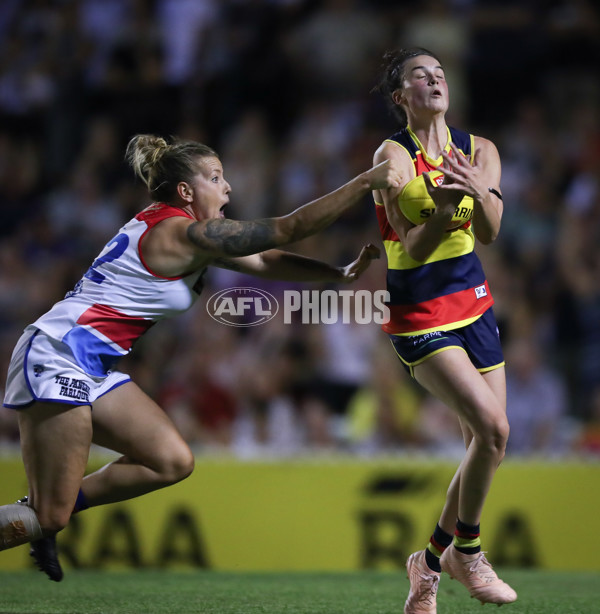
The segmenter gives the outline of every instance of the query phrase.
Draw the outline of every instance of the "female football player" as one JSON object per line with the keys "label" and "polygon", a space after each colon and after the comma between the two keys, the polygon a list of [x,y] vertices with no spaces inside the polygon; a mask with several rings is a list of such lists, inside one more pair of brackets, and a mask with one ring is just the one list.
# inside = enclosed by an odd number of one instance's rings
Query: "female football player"
{"label": "female football player", "polygon": [[[467,451],[449,487],[440,519],[426,548],[411,555],[406,563],[411,586],[404,610],[405,614],[436,613],[436,594],[442,569],[458,580],[482,603],[508,603],[516,600],[516,592],[498,577],[481,551],[479,526],[482,510],[495,473],[503,457],[509,432],[506,411],[504,361],[492,308],[493,299],[474,247],[475,238],[485,245],[493,242],[499,231],[503,208],[500,187],[501,165],[496,147],[488,140],[448,126],[445,121],[450,98],[442,64],[434,54],[420,47],[386,53],[384,73],[378,88],[391,105],[400,121],[400,130],[383,142],[374,155],[375,164],[388,159],[395,161],[402,174],[401,186],[374,191],[377,215],[388,258],[387,284],[390,295],[390,323],[383,325],[402,364],[423,387],[455,411],[460,421]],[[402,214],[402,198],[411,196],[419,182],[433,213],[423,218],[423,223],[415,224]],[[428,174],[436,169],[443,171],[443,182],[437,185]],[[456,218],[458,210],[464,217],[457,226]]]}
{"label": "female football player", "polygon": [[[228,267],[264,277],[286,280],[348,282],[357,279],[367,267],[377,248],[366,246],[354,262],[342,268],[276,249],[322,230],[372,190],[392,188],[400,184],[396,163],[385,161],[363,173],[335,191],[301,207],[286,216],[252,221],[234,221],[224,217],[231,190],[216,152],[197,142],[168,142],[157,136],[137,135],[128,144],[127,157],[137,175],[146,183],[153,202],[119,230],[69,294],[27,328],[14,349],[8,375],[4,406],[18,410],[21,446],[29,487],[27,499],[0,507],[0,550],[32,541],[31,553],[39,567],[57,582],[63,576],[56,552],[54,535],[66,525],[73,511],[135,497],[177,482],[190,475],[195,462],[192,453],[166,414],[127,375],[114,369],[117,362],[154,323],[190,309],[202,288],[202,275],[208,266]],[[84,477],[91,442],[122,453],[119,459]]]}

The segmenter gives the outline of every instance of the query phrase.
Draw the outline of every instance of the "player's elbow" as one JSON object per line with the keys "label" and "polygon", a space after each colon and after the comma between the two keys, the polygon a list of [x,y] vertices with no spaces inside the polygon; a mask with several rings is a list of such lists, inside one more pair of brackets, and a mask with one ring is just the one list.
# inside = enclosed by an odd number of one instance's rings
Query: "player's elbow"
{"label": "player's elbow", "polygon": [[421,263],[425,262],[434,250],[427,246],[416,244],[412,245],[408,243],[405,247],[407,253],[411,259],[417,262]]}
{"label": "player's elbow", "polygon": [[485,245],[488,245],[494,242],[497,238],[500,230],[501,222],[501,216],[496,217],[492,216],[479,218],[478,216],[474,216],[473,221],[473,231],[478,241]]}
{"label": "player's elbow", "polygon": [[494,242],[497,238],[499,233],[498,229],[486,229],[486,231],[475,232],[475,234],[479,242],[484,245],[489,245]]}

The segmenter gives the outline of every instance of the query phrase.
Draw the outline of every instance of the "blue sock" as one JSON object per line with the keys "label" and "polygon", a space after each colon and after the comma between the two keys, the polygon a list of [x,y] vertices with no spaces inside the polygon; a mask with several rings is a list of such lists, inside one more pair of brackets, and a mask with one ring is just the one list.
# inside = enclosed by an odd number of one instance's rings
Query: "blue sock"
{"label": "blue sock", "polygon": [[84,510],[89,508],[89,505],[85,496],[80,487],[77,497],[74,508],[72,513],[76,513]]}

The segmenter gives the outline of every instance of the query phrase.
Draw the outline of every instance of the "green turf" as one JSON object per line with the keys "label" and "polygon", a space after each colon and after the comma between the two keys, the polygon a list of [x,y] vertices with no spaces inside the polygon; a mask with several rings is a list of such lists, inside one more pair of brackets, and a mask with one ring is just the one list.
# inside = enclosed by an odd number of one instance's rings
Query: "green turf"
{"label": "green turf", "polygon": [[[401,614],[409,584],[403,574],[388,572],[322,573],[253,573],[144,571],[116,573],[68,570],[64,580],[59,584],[51,582],[38,572],[0,572],[0,614],[223,614]],[[564,573],[533,571],[504,570],[501,575],[519,592],[519,600],[499,611],[503,614],[600,614],[600,575],[592,573]],[[479,603],[472,599],[460,584],[443,577],[438,598],[438,614],[490,613],[498,611],[495,606],[489,605],[483,610]]]}

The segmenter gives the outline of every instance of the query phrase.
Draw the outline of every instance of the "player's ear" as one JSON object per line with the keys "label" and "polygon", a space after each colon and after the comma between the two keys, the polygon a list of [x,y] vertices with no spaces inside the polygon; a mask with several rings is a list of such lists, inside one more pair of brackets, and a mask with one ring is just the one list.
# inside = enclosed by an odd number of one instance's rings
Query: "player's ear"
{"label": "player's ear", "polygon": [[392,98],[393,102],[397,105],[400,105],[405,104],[405,98],[403,94],[403,90],[401,89],[395,89],[392,94]]}
{"label": "player's ear", "polygon": [[177,193],[179,197],[183,200],[187,202],[193,202],[193,190],[191,186],[186,182],[179,182],[177,185]]}

